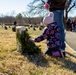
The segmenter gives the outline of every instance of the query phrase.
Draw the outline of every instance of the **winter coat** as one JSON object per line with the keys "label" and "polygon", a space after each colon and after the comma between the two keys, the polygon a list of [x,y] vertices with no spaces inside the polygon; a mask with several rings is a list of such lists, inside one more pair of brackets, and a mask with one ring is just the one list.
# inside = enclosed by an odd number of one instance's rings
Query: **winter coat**
{"label": "winter coat", "polygon": [[59,32],[60,28],[58,27],[57,23],[53,23],[49,24],[42,34],[36,38],[35,37],[35,42],[39,42],[45,39],[47,39],[47,44],[48,48],[53,48],[61,46],[62,44],[60,40],[60,36]]}

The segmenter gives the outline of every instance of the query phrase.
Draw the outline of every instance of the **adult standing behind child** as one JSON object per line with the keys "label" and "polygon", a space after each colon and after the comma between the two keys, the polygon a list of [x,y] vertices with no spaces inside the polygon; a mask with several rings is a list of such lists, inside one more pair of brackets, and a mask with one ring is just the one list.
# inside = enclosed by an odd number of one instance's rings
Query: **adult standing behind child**
{"label": "adult standing behind child", "polygon": [[[53,12],[51,12],[46,16],[44,17],[43,22],[46,27],[44,30],[44,32],[39,36],[34,39],[34,42],[38,42],[42,41],[46,39],[47,41],[46,45],[47,43],[47,48],[49,48],[45,51],[45,55],[46,54],[59,57],[64,57],[64,53],[62,51],[61,53],[60,47],[62,46],[62,42],[60,40],[60,34],[59,33],[60,29],[57,24],[58,23],[54,22],[54,16]],[[33,41],[31,38],[28,40]]]}
{"label": "adult standing behind child", "polygon": [[57,23],[60,29],[59,34],[60,32],[60,38],[62,42],[62,44],[61,49],[64,50],[65,50],[66,45],[65,44],[65,32],[63,23],[63,19],[65,6],[66,0],[48,0],[46,4],[45,5],[47,9],[47,5],[50,12],[52,11],[54,14],[54,19]]}

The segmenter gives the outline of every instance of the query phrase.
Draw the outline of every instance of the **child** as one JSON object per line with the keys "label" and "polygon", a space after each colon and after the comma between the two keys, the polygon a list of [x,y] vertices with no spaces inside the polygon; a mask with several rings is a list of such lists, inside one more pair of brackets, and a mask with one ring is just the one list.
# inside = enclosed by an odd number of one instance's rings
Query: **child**
{"label": "child", "polygon": [[[42,41],[46,39],[47,41],[46,45],[47,43],[47,48],[48,48],[45,53],[46,54],[52,56],[60,57],[64,57],[64,56],[61,51],[60,49],[59,51],[59,49],[62,44],[59,37],[59,31],[60,29],[58,27],[56,22],[54,22],[54,16],[53,12],[50,12],[45,18],[44,16],[43,22],[46,27],[44,31],[41,35],[34,39],[35,42],[38,42]],[[31,40],[31,39],[30,38],[30,40]]]}

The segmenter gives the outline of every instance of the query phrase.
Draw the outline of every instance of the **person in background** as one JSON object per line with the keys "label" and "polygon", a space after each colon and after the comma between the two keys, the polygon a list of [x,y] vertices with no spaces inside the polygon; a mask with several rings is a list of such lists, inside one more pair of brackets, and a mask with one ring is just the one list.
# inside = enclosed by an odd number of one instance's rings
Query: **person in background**
{"label": "person in background", "polygon": [[14,23],[15,27],[17,24],[17,22],[15,20]]}
{"label": "person in background", "polygon": [[66,47],[65,42],[65,32],[63,23],[63,19],[65,6],[66,0],[48,0],[46,4],[45,2],[45,8],[47,5],[47,9],[51,12],[51,10],[54,14],[54,17],[55,23],[56,21],[60,29],[59,34],[60,32],[60,38],[62,42],[61,50],[65,50]]}
{"label": "person in background", "polygon": [[15,32],[16,32],[16,28],[17,22],[15,20],[14,23],[12,27],[12,31]]}
{"label": "person in background", "polygon": [[76,31],[76,20],[74,20],[74,31]]}
{"label": "person in background", "polygon": [[74,21],[72,21],[71,24],[71,31],[74,31],[75,29]]}
{"label": "person in background", "polygon": [[71,31],[71,20],[69,18],[66,23],[66,30]]}

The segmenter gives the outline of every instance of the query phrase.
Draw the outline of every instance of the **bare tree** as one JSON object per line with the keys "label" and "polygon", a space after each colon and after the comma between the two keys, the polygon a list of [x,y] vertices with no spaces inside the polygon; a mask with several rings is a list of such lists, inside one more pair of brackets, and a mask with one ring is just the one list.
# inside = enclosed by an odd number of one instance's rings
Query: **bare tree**
{"label": "bare tree", "polygon": [[[45,10],[44,5],[46,1],[47,0],[32,0],[34,1],[28,4],[29,10],[29,12],[32,12],[37,15],[38,14],[42,14],[43,12],[44,9],[45,11],[45,14],[43,15],[47,14],[46,10]],[[68,17],[68,13],[72,10],[73,7],[74,9],[76,2],[75,0],[66,0],[66,4],[65,13],[65,19],[69,18]]]}
{"label": "bare tree", "polygon": [[29,24],[34,24],[35,25],[39,24],[42,20],[42,17],[34,17],[30,16],[33,14],[31,13],[25,12],[21,13],[23,14],[25,18],[25,22]]}
{"label": "bare tree", "polygon": [[12,12],[11,10],[10,16],[15,16],[16,14],[17,13],[13,10]]}
{"label": "bare tree", "polygon": [[[25,18],[27,18],[28,23],[31,24],[31,13],[29,12],[24,12],[22,13]],[[26,20],[25,21],[26,23]]]}
{"label": "bare tree", "polygon": [[42,14],[42,17],[48,13],[48,11],[47,13],[44,7],[44,4],[45,2],[41,0],[33,0],[34,1],[28,4],[29,9],[28,7],[29,11],[27,11],[32,13],[32,16],[41,16]]}
{"label": "bare tree", "polygon": [[65,14],[65,18],[67,21],[68,15],[68,14],[72,9],[73,7],[74,9],[76,1],[74,0],[67,0],[66,3]]}

